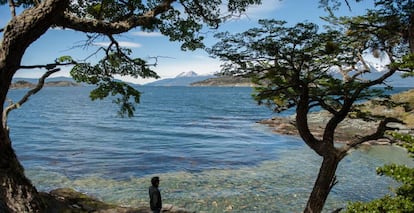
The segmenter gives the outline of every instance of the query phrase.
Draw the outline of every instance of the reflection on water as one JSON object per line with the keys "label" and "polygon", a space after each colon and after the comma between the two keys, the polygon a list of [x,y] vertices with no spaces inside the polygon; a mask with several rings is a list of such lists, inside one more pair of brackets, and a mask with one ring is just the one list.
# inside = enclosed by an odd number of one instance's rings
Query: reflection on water
{"label": "reflection on water", "polygon": [[[230,209],[234,212],[301,212],[305,205],[318,171],[321,160],[311,151],[307,147],[286,150],[277,161],[266,161],[256,166],[248,166],[237,169],[213,169],[200,172],[174,172],[153,174],[161,177],[161,189],[165,203],[172,204],[199,212],[223,212]],[[375,168],[391,162],[413,166],[413,162],[401,148],[390,146],[377,146],[353,152],[342,161],[337,173],[339,183],[334,188],[331,192],[325,207],[325,212],[329,212],[337,208],[344,207],[348,201],[355,201],[359,200],[366,201],[383,196],[390,193],[388,186],[398,186],[394,181],[389,178],[375,175]],[[148,199],[147,189],[149,185],[150,176],[134,177],[124,180],[107,179],[98,174],[75,179],[68,179],[64,174],[52,173],[38,169],[27,171],[29,176],[40,190],[49,190],[61,187],[71,187],[109,202],[129,206],[147,205]]]}

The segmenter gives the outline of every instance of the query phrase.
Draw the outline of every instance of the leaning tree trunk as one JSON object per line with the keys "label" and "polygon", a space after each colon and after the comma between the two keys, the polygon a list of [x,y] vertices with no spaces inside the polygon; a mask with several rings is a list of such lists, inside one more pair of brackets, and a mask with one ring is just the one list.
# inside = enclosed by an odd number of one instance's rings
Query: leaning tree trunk
{"label": "leaning tree trunk", "polygon": [[310,196],[308,200],[307,205],[304,211],[306,213],[317,213],[321,212],[324,206],[326,200],[332,188],[335,183],[335,175],[340,159],[334,155],[332,156],[327,156],[323,158],[323,161],[319,171],[319,173]]}
{"label": "leaning tree trunk", "polygon": [[25,176],[23,168],[19,162],[12,147],[6,129],[1,129],[4,131],[0,131],[0,181],[1,185],[0,190],[0,212],[40,212],[44,207],[42,201],[35,188]]}
{"label": "leaning tree trunk", "polygon": [[[0,112],[3,112],[7,94],[14,74],[20,67],[21,60],[26,50],[32,43],[46,32],[63,14],[69,3],[69,0],[44,0],[36,8],[27,9],[21,14],[12,18],[4,29],[0,47]],[[42,203],[40,196],[36,189],[25,175],[23,168],[18,159],[13,149],[9,136],[9,132],[5,120],[0,123],[0,212],[42,212],[45,206]]]}

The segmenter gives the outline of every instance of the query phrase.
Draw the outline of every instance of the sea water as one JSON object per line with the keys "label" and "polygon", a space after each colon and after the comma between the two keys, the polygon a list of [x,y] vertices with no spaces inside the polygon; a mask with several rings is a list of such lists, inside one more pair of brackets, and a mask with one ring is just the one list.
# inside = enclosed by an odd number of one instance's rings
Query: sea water
{"label": "sea water", "polygon": [[[20,108],[11,112],[9,116],[10,133],[15,151],[26,170],[26,174],[40,191],[48,191],[56,188],[70,187],[111,203],[128,206],[147,205],[150,177],[156,175],[161,177],[161,190],[164,202],[199,212],[302,212],[311,191],[322,160],[297,137],[273,134],[269,128],[255,122],[275,116],[270,109],[256,104],[251,98],[252,88],[218,87],[138,87],[142,94],[134,118],[122,118],[117,115],[117,106],[109,99],[91,102],[88,96],[92,87],[47,87],[34,96]],[[346,206],[348,201],[368,201],[391,193],[390,188],[398,185],[389,178],[376,175],[375,168],[391,162],[413,166],[413,162],[402,148],[391,146],[376,146],[351,152],[340,164],[337,173],[338,183],[331,192],[325,207],[326,212]],[[16,101],[26,93],[26,89],[10,90],[9,98]],[[286,111],[281,116],[291,115],[293,111]]]}

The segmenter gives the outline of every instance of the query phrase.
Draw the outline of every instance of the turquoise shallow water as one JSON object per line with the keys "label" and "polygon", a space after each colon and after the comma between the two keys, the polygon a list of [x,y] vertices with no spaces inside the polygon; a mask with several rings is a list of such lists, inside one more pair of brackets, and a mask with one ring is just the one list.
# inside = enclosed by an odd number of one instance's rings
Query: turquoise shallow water
{"label": "turquoise shallow water", "polygon": [[[161,185],[164,202],[201,212],[300,212],[305,204],[319,168],[320,159],[296,137],[276,135],[256,121],[274,116],[269,109],[257,105],[251,100],[251,88],[140,87],[143,95],[135,117],[122,119],[116,116],[116,107],[110,100],[91,102],[88,97],[89,87],[46,88],[18,110],[10,114],[11,135],[15,149],[29,176],[38,189],[46,191],[61,187],[71,187],[109,202],[130,206],[147,204],[147,189],[150,177],[157,174],[162,178]],[[375,175],[375,168],[389,162],[412,164],[412,160],[398,147],[380,146],[353,152],[343,160],[338,171],[338,184],[331,193],[326,206],[326,211],[345,206],[347,201],[370,200],[389,193],[389,185],[396,185],[392,180]],[[9,96],[14,99],[24,94],[25,90],[12,90]]]}

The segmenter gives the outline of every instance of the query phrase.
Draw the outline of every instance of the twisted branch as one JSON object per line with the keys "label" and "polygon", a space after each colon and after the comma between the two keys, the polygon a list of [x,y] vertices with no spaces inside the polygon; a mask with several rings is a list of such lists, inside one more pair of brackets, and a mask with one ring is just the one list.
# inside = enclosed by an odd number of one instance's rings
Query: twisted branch
{"label": "twisted branch", "polygon": [[341,148],[341,153],[345,154],[351,149],[356,147],[361,144],[368,141],[382,139],[380,138],[385,138],[385,132],[388,130],[396,130],[396,128],[388,127],[387,124],[390,123],[397,123],[404,124],[404,122],[396,118],[388,117],[382,120],[379,124],[376,132],[370,135],[365,136],[354,141],[349,143]]}
{"label": "twisted branch", "polygon": [[3,127],[7,127],[5,128],[8,129],[7,125],[7,121],[8,115],[11,111],[18,108],[26,102],[29,98],[30,97],[35,94],[43,88],[45,81],[46,78],[50,76],[50,75],[59,71],[60,71],[60,68],[55,68],[50,70],[49,70],[45,73],[42,76],[39,80],[38,83],[35,88],[32,89],[28,91],[22,99],[16,103],[12,103],[7,107],[4,110],[2,115],[2,119]]}
{"label": "twisted branch", "polygon": [[142,15],[138,16],[131,16],[122,21],[116,22],[109,22],[101,21],[93,19],[86,19],[67,12],[56,22],[56,25],[61,27],[68,28],[79,31],[84,32],[89,32],[105,34],[119,34],[127,31],[133,28],[140,26],[147,26],[151,24],[155,20],[158,15],[163,13],[171,9],[173,3],[177,0],[164,0],[158,5],[152,9]]}

